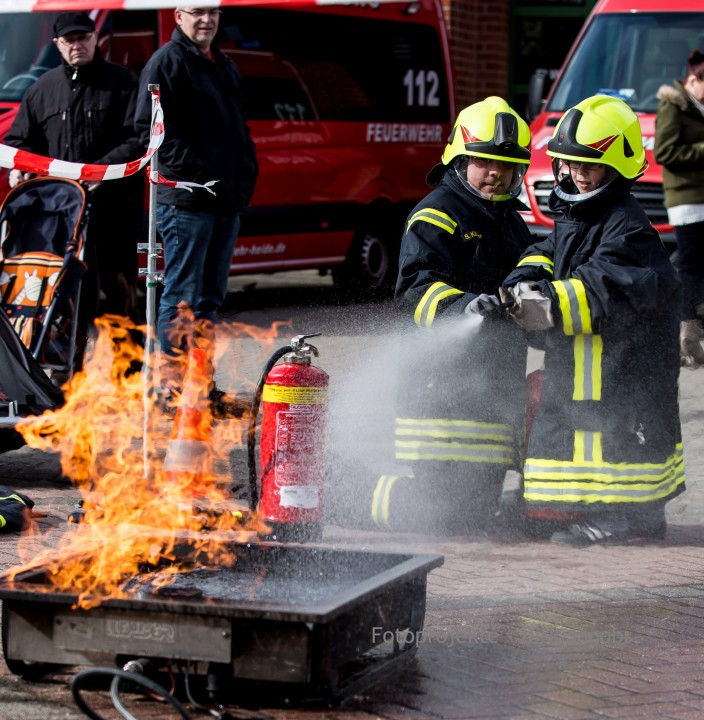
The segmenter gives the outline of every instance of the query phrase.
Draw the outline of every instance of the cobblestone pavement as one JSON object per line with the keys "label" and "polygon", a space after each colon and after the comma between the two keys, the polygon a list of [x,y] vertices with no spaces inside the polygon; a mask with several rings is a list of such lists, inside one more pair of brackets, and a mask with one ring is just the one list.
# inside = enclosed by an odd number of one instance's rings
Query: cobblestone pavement
{"label": "cobblestone pavement", "polygon": [[[505,719],[667,718],[671,720],[700,720],[704,715],[704,445],[701,429],[704,416],[704,370],[681,372],[682,413],[688,490],[668,506],[668,537],[660,543],[576,548],[525,539],[508,532],[487,536],[445,538],[353,531],[335,526],[325,527],[324,544],[360,549],[442,554],[445,562],[428,575],[426,620],[415,658],[395,675],[345,700],[339,707],[264,701],[249,709],[244,695],[238,710],[231,706],[232,716],[295,720],[320,717],[328,720]],[[66,520],[79,495],[61,476],[58,456],[23,448],[0,455],[0,483],[26,493],[35,501],[41,533],[29,538],[11,534],[0,535],[0,572],[20,563],[20,550],[28,556],[53,545],[67,529]],[[69,668],[35,683],[16,677],[0,662],[0,716],[1,720],[66,719],[86,717],[73,700],[68,684],[77,668]],[[178,717],[169,707],[149,698],[133,711],[139,719]],[[106,718],[118,716],[104,692],[95,706]],[[209,716],[203,709],[188,706],[193,718]]]}

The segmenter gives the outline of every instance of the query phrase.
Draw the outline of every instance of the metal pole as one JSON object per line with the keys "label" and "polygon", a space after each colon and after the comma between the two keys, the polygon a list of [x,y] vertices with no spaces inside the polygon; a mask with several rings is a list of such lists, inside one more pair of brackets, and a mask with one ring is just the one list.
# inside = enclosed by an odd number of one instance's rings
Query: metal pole
{"label": "metal pole", "polygon": [[4,259],[3,246],[5,241],[8,234],[7,227],[7,222],[5,219],[0,226],[0,260]]}
{"label": "metal pole", "polygon": [[[142,252],[146,251],[148,260],[146,269],[140,267],[140,274],[146,274],[146,331],[143,368],[144,430],[143,454],[144,460],[144,478],[150,478],[149,448],[149,413],[150,405],[153,401],[154,384],[153,380],[154,374],[153,360],[156,337],[156,293],[157,285],[161,278],[157,272],[157,258],[161,255],[162,245],[156,242],[156,212],[158,169],[158,151],[155,151],[150,161],[149,174],[148,244],[140,244],[138,249]],[[159,90],[159,84],[151,84],[147,87],[150,92]]]}

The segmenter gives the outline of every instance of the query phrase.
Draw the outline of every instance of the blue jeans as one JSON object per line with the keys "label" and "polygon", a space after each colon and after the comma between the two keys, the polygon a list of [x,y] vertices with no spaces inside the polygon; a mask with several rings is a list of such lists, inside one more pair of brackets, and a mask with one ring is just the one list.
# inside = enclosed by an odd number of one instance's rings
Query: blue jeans
{"label": "blue jeans", "polygon": [[[176,349],[175,338],[170,337],[177,317],[179,303],[184,302],[190,307],[196,320],[207,320],[213,322],[217,319],[217,312],[225,299],[231,263],[237,236],[240,226],[240,216],[236,212],[215,214],[184,209],[160,203],[156,206],[157,228],[162,238],[164,249],[164,288],[160,301],[157,326],[158,336],[162,352],[173,355]],[[187,350],[189,338],[183,337],[178,349]]]}

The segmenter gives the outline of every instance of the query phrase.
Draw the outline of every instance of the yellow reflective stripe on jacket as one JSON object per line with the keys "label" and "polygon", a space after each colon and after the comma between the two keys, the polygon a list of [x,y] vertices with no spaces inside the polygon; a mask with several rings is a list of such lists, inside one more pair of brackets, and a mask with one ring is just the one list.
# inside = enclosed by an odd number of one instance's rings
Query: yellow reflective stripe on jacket
{"label": "yellow reflective stripe on jacket", "polygon": [[434,320],[438,305],[442,300],[450,296],[458,294],[463,294],[463,292],[444,283],[440,282],[436,282],[429,288],[423,296],[415,309],[414,318],[415,324],[421,327],[430,327]]}
{"label": "yellow reflective stripe on jacket", "polygon": [[417,419],[397,418],[395,433],[395,458],[400,461],[417,460],[425,460],[503,464],[512,464],[515,460],[515,453],[512,427],[506,424],[444,419]]}
{"label": "yellow reflective stripe on jacket", "polygon": [[552,281],[562,321],[564,335],[574,337],[574,371],[572,399],[576,401],[590,400],[599,401],[602,396],[602,376],[603,340],[601,336],[592,334],[591,314],[583,281],[576,279]]}
{"label": "yellow reflective stripe on jacket", "polygon": [[421,220],[436,226],[453,235],[457,227],[458,223],[445,213],[432,208],[424,208],[415,213],[408,221],[406,230],[406,234],[410,229],[411,225],[415,222]]}
{"label": "yellow reflective stripe on jacket", "polygon": [[603,462],[602,447],[602,432],[576,430],[574,436],[574,460],[578,462]]}
{"label": "yellow reflective stripe on jacket", "polygon": [[642,503],[667,498],[685,481],[685,473],[682,443],[678,443],[674,453],[661,463],[608,463],[597,457],[591,461],[577,457],[570,461],[527,458],[524,468],[524,497],[527,502],[556,503]]}
{"label": "yellow reflective stripe on jacket", "polygon": [[583,281],[576,279],[564,281],[560,280],[551,282],[556,294],[563,323],[563,332],[567,335],[592,334],[591,315]]}
{"label": "yellow reflective stripe on jacket", "polygon": [[517,267],[532,266],[541,267],[547,271],[550,275],[554,275],[554,261],[550,258],[546,256],[536,255],[530,255],[532,256],[527,256],[519,260]]}
{"label": "yellow reflective stripe on jacket", "polygon": [[393,487],[399,478],[399,476],[382,475],[377,482],[373,493],[371,511],[371,516],[372,522],[382,529],[391,529],[389,518],[390,498]]}
{"label": "yellow reflective stripe on jacket", "polygon": [[590,400],[597,401],[602,400],[602,378],[603,338],[598,335],[579,335],[574,338],[574,371],[572,399],[576,401]]}

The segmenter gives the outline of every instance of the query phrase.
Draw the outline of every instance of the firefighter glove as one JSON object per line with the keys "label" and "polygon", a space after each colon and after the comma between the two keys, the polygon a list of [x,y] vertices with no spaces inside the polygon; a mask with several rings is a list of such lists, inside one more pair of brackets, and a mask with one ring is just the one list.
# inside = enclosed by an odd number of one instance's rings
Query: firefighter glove
{"label": "firefighter glove", "polygon": [[529,332],[547,330],[554,327],[551,299],[542,292],[537,284],[529,282],[520,282],[515,286],[508,288],[507,293],[514,302],[509,311],[511,316],[517,324]]}
{"label": "firefighter glove", "polygon": [[476,314],[486,318],[500,318],[505,314],[500,299],[495,295],[491,295],[483,293],[473,298],[465,309],[465,313]]}

